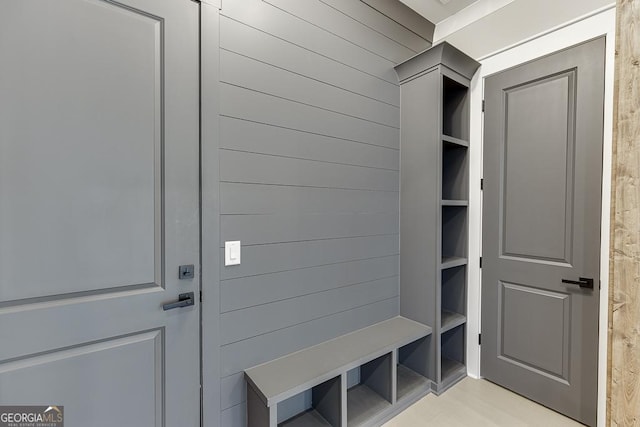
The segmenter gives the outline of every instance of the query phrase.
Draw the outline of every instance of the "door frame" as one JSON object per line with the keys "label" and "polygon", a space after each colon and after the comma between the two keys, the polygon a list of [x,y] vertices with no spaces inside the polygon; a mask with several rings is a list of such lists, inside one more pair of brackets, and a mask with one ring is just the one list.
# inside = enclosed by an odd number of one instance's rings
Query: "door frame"
{"label": "door frame", "polygon": [[200,5],[200,146],[201,238],[201,321],[200,325],[201,373],[201,386],[200,419],[201,426],[217,427],[221,425],[220,351],[219,328],[219,301],[221,254],[220,244],[219,161],[219,18],[222,5],[220,0],[201,0]]}
{"label": "door frame", "polygon": [[469,376],[480,379],[480,348],[477,337],[481,329],[481,273],[479,260],[481,255],[482,237],[482,193],[480,189],[480,180],[483,175],[483,124],[482,103],[485,77],[538,58],[601,36],[606,36],[605,67],[605,91],[601,228],[600,277],[601,282],[599,316],[598,402],[597,426],[606,426],[607,348],[608,343],[609,265],[611,189],[613,133],[615,35],[616,10],[613,4],[591,13],[479,59],[481,66],[471,82],[470,116],[470,168],[469,225],[468,304],[467,363]]}

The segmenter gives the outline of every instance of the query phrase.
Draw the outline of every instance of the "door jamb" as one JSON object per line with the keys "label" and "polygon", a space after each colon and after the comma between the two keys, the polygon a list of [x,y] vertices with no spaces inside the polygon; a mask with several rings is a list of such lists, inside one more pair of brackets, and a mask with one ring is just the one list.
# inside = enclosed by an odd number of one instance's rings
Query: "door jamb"
{"label": "door jamb", "polygon": [[605,100],[601,228],[600,280],[601,284],[599,316],[598,403],[597,426],[606,426],[607,351],[609,283],[610,208],[611,204],[611,169],[613,138],[613,106],[615,42],[615,3],[558,27],[479,59],[482,66],[471,81],[470,170],[469,221],[469,259],[468,314],[467,353],[466,357],[469,376],[480,379],[480,348],[477,337],[481,328],[481,272],[479,262],[481,254],[482,230],[482,194],[480,188],[482,173],[483,116],[482,105],[485,77],[526,62],[601,36],[606,35]]}
{"label": "door jamb", "polygon": [[201,148],[200,152],[201,192],[201,319],[201,425],[216,427],[221,425],[220,357],[219,322],[220,245],[219,204],[219,26],[220,1],[206,0],[200,3],[200,118]]}

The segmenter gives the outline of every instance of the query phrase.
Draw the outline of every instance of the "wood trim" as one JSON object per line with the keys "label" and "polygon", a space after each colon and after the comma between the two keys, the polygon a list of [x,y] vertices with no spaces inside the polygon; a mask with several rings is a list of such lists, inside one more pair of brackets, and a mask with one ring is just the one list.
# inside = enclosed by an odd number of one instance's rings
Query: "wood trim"
{"label": "wood trim", "polygon": [[640,63],[640,0],[617,0],[616,48],[612,185],[610,271],[609,326],[608,343],[607,426],[627,425],[637,425],[640,421]]}

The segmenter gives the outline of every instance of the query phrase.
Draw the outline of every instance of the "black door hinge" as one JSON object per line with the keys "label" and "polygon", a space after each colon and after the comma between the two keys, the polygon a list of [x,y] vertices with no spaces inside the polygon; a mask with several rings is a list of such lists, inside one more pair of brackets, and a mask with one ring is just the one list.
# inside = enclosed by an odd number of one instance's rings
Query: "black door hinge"
{"label": "black door hinge", "polygon": [[478,334],[478,345],[481,345],[481,334]]}
{"label": "black door hinge", "polygon": [[203,301],[203,294],[201,290],[199,293],[199,300],[201,304]]}
{"label": "black door hinge", "polygon": [[483,190],[483,180],[481,177],[480,184],[480,189]]}
{"label": "black door hinge", "polygon": [[485,100],[482,100],[482,112],[485,112]]}
{"label": "black door hinge", "polygon": [[482,267],[482,257],[480,257],[479,261],[479,265],[481,269]]}

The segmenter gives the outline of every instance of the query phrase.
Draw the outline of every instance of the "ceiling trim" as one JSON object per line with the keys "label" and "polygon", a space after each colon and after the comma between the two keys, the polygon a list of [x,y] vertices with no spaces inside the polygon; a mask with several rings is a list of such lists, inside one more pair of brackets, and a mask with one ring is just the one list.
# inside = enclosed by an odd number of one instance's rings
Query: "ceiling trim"
{"label": "ceiling trim", "polygon": [[435,25],[430,21],[400,1],[380,0],[361,0],[362,2],[406,28],[429,42],[433,42],[434,36]]}
{"label": "ceiling trim", "polygon": [[437,23],[434,32],[434,41],[437,42],[441,40],[464,27],[489,15],[513,2],[515,0],[479,0],[451,16]]}

